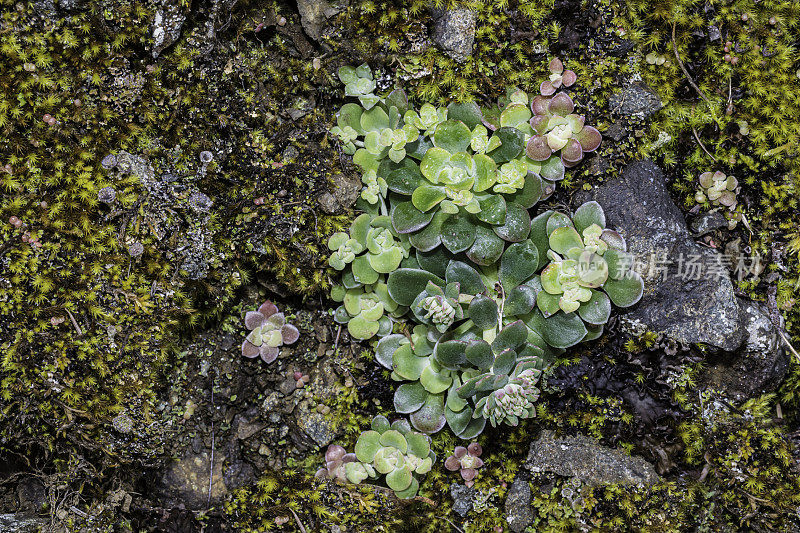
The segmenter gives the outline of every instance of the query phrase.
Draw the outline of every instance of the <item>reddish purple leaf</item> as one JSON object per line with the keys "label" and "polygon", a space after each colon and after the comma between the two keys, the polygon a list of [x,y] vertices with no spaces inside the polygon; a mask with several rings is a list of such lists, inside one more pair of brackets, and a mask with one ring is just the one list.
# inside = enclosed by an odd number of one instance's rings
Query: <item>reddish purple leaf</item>
{"label": "reddish purple leaf", "polygon": [[557,74],[561,74],[564,69],[562,61],[558,58],[553,58],[549,64],[549,69],[552,73]]}
{"label": "reddish purple leaf", "polygon": [[597,149],[601,143],[602,137],[599,131],[595,128],[591,126],[585,126],[575,137],[577,138],[584,152],[591,152]]}
{"label": "reddish purple leaf", "polygon": [[265,318],[269,318],[269,317],[278,312],[277,306],[269,300],[267,300],[260,306],[258,310]]}
{"label": "reddish purple leaf", "polygon": [[557,87],[549,80],[545,80],[547,81],[542,82],[540,86],[540,91],[541,95],[545,96],[549,96],[555,93]]}
{"label": "reddish purple leaf", "polygon": [[472,443],[468,446],[468,451],[472,456],[477,457],[481,455],[482,453],[482,447],[476,442]]}
{"label": "reddish purple leaf", "polygon": [[562,75],[562,82],[565,87],[569,87],[573,85],[577,80],[577,76],[575,72],[571,70],[565,70]]}
{"label": "reddish purple leaf", "polygon": [[549,106],[551,98],[540,95],[538,95],[531,101],[531,108],[534,115],[547,115],[549,112]]}
{"label": "reddish purple leaf", "polygon": [[448,470],[453,471],[458,471],[461,467],[460,461],[457,457],[453,456],[449,456],[445,462],[445,466]]}
{"label": "reddish purple leaf", "polygon": [[474,469],[471,468],[467,469],[462,469],[460,473],[461,473],[462,478],[466,481],[471,481],[476,477],[477,473],[478,472]]}
{"label": "reddish purple leaf", "polygon": [[553,96],[549,104],[549,110],[551,113],[566,117],[566,116],[574,111],[574,104],[571,98],[565,92],[559,92]]}
{"label": "reddish purple leaf", "polygon": [[266,317],[261,313],[257,311],[247,311],[245,318],[245,325],[248,330],[252,330],[263,325],[265,321]]}
{"label": "reddish purple leaf", "polygon": [[259,347],[253,344],[246,340],[242,343],[242,354],[244,357],[253,358],[259,355]]}
{"label": "reddish purple leaf", "polygon": [[544,161],[548,159],[552,153],[552,151],[548,144],[545,136],[541,135],[533,135],[530,139],[526,147],[526,153],[529,158],[535,161]]}
{"label": "reddish purple leaf", "polygon": [[546,130],[548,119],[547,115],[534,115],[529,121],[529,123],[534,132],[540,135],[546,134]]}
{"label": "reddish purple leaf", "polygon": [[562,148],[561,153],[562,159],[565,163],[578,163],[583,157],[583,151],[580,143],[573,138],[568,140],[566,145]]}
{"label": "reddish purple leaf", "polygon": [[271,347],[265,344],[260,347],[260,355],[262,360],[267,363],[271,363],[276,360],[280,352],[279,348],[275,347]]}
{"label": "reddish purple leaf", "polygon": [[284,344],[292,344],[296,342],[299,338],[299,333],[298,329],[294,326],[290,324],[287,324],[282,326],[281,330],[282,338]]}

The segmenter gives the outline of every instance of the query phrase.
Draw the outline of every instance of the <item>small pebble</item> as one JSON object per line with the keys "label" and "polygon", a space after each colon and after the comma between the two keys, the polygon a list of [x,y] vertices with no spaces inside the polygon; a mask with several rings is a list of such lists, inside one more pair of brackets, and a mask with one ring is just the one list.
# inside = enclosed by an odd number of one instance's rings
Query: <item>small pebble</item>
{"label": "small pebble", "polygon": [[280,16],[277,21],[277,23],[279,26],[283,26],[285,25],[287,21],[285,17],[281,16]]}
{"label": "small pebble", "polygon": [[101,164],[105,169],[111,169],[117,165],[117,157],[113,154],[108,154],[102,159]]}
{"label": "small pebble", "polygon": [[138,242],[135,242],[129,246],[128,251],[130,256],[135,257],[142,255],[144,248],[142,243]]}
{"label": "small pebble", "polygon": [[116,197],[116,190],[112,187],[108,186],[101,188],[98,192],[98,200],[103,203],[110,204],[114,202]]}
{"label": "small pebble", "polygon": [[212,152],[206,150],[201,152],[199,158],[200,156],[200,160],[203,164],[207,164],[209,163],[213,160],[213,156]]}

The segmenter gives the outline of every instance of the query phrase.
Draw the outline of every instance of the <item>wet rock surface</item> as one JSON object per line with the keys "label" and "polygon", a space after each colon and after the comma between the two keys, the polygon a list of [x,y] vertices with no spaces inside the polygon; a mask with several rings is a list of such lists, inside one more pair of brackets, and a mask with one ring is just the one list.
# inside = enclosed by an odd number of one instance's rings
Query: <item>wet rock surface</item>
{"label": "wet rock surface", "polygon": [[617,229],[627,240],[628,248],[637,258],[637,269],[644,278],[645,288],[642,300],[629,312],[625,313],[623,321],[643,326],[650,331],[663,334],[685,344],[704,343],[729,351],[737,349],[745,339],[746,328],[742,321],[740,307],[727,269],[717,251],[699,245],[693,241],[683,215],[670,197],[663,172],[653,162],[645,160],[630,164],[619,177],[609,179],[584,196],[584,200],[592,199],[598,201],[605,210],[608,226]]}
{"label": "wet rock surface", "polygon": [[4,533],[36,533],[47,524],[49,520],[31,515],[20,513],[7,513],[5,514],[0,514],[0,530]]}
{"label": "wet rock surface", "polygon": [[431,31],[431,37],[435,43],[456,61],[462,62],[472,54],[476,21],[476,12],[465,8],[457,8],[449,10],[434,10],[433,14],[435,21]]}
{"label": "wet rock surface", "polygon": [[663,107],[663,104],[658,96],[652,89],[642,82],[631,82],[623,88],[621,92],[612,96],[609,100],[609,105],[612,113],[619,115],[637,119],[643,119],[652,115]]}
{"label": "wet rock surface", "polygon": [[450,493],[453,500],[453,510],[463,518],[473,508],[472,499],[476,491],[476,489],[457,483],[453,483],[450,487]]}
{"label": "wet rock surface", "polygon": [[531,444],[525,468],[534,473],[546,472],[579,479],[583,483],[590,486],[596,486],[604,484],[640,484],[649,485],[657,482],[659,478],[653,466],[641,457],[629,456],[622,450],[599,445],[593,440],[582,435],[559,438],[553,432],[546,430]]}
{"label": "wet rock surface", "polygon": [[522,477],[518,476],[511,486],[507,494],[505,505],[505,512],[506,520],[511,531],[515,533],[520,533],[524,531],[533,520],[534,514],[530,506],[532,496],[530,486],[527,480]]}
{"label": "wet rock surface", "polygon": [[723,390],[736,401],[741,401],[774,391],[780,384],[789,366],[790,356],[785,350],[778,332],[771,320],[769,311],[761,304],[739,297],[743,321],[747,334],[745,344],[735,355],[723,354],[709,362],[709,366],[704,376],[706,385]]}

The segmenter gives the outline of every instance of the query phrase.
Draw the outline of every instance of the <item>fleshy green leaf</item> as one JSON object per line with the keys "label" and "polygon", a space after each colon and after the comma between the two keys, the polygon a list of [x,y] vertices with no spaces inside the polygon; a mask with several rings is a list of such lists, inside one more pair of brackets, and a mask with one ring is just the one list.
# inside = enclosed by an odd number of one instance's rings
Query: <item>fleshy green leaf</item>
{"label": "fleshy green leaf", "polygon": [[469,127],[461,121],[451,120],[447,120],[437,126],[433,139],[434,145],[437,147],[442,148],[453,154],[466,151],[470,145],[471,137],[471,131]]}
{"label": "fleshy green leaf", "polygon": [[429,224],[433,218],[434,214],[432,211],[426,213],[421,211],[414,206],[412,202],[408,201],[397,204],[391,212],[391,221],[394,228],[398,233],[403,234],[419,231]]}
{"label": "fleshy green leaf", "polygon": [[519,130],[513,127],[499,127],[493,136],[499,137],[501,142],[500,146],[489,153],[490,157],[498,164],[506,162],[517,157],[522,152],[524,143],[524,134]]}
{"label": "fleshy green leaf", "polygon": [[444,415],[444,399],[442,394],[429,394],[423,407],[410,415],[410,421],[414,428],[423,433],[430,434],[435,433],[442,429],[446,422]]}
{"label": "fleshy green leaf", "polygon": [[526,340],[528,335],[528,329],[524,322],[517,320],[502,329],[491,344],[493,352],[498,353],[508,349],[515,349],[522,345]]}
{"label": "fleshy green leaf", "polygon": [[472,130],[477,124],[481,124],[482,114],[478,105],[474,102],[469,102],[459,103],[453,102],[447,106],[447,118],[449,119],[463,122],[463,123]]}
{"label": "fleshy green leaf", "polygon": [[471,342],[467,347],[465,353],[467,360],[479,369],[484,370],[491,368],[494,360],[494,356],[490,344],[480,338]]}
{"label": "fleshy green leaf", "polygon": [[583,241],[577,231],[572,227],[558,227],[549,235],[549,244],[551,249],[562,256],[566,255],[567,251],[576,248],[582,249],[584,245]]}
{"label": "fleshy green leaf", "polygon": [[426,184],[422,184],[413,191],[412,198],[413,205],[419,210],[423,212],[427,212],[438,204],[447,197],[443,186],[439,186]]}
{"label": "fleshy green leaf", "polygon": [[527,239],[531,228],[531,220],[528,211],[520,205],[510,202],[506,202],[506,216],[505,223],[501,226],[494,226],[493,229],[496,234],[503,239],[510,242],[519,242]]}
{"label": "fleshy green leaf", "polygon": [[496,302],[492,299],[484,295],[478,294],[470,303],[469,308],[469,318],[475,323],[477,327],[483,330],[493,329],[497,324],[498,318],[498,308]]}
{"label": "fleshy green leaf", "polygon": [[539,253],[535,244],[530,240],[526,240],[522,242],[511,244],[505,251],[501,259],[498,275],[505,291],[509,291],[534,275],[537,269],[539,260]]}
{"label": "fleshy green leaf", "polygon": [[436,275],[446,280],[446,276],[447,268],[453,256],[444,247],[440,247],[430,252],[417,252],[416,256],[418,260],[420,268]]}
{"label": "fleshy green leaf", "polygon": [[489,195],[484,198],[479,200],[480,210],[476,215],[478,219],[492,225],[499,225],[504,224],[506,217],[506,202],[502,195]]}
{"label": "fleshy green leaf", "polygon": [[502,254],[504,246],[503,240],[496,236],[494,232],[483,226],[475,226],[475,241],[466,253],[467,257],[475,263],[482,266],[490,265],[496,262]]}
{"label": "fleshy green leaf", "polygon": [[606,323],[610,317],[611,309],[611,303],[609,297],[601,291],[592,291],[592,296],[589,301],[581,304],[578,313],[583,320],[588,323],[594,325],[601,325]]}
{"label": "fleshy green leaf", "polygon": [[572,219],[574,226],[578,233],[583,234],[584,230],[593,224],[597,224],[601,229],[605,228],[606,221],[604,212],[600,204],[595,201],[589,201],[577,208]]}
{"label": "fleshy green leaf", "polygon": [[476,234],[475,227],[466,216],[455,215],[450,217],[442,223],[441,236],[443,245],[450,251],[454,253],[458,253],[466,250],[475,243]]}
{"label": "fleshy green leaf", "polygon": [[510,290],[507,294],[503,310],[504,316],[508,317],[526,315],[534,308],[536,300],[536,294],[532,288],[526,285],[520,285]]}
{"label": "fleshy green leaf", "polygon": [[577,313],[568,313],[559,312],[548,318],[544,318],[540,312],[534,312],[532,320],[532,327],[541,334],[542,338],[551,346],[558,348],[568,348],[580,342],[585,336],[587,332],[584,322]]}
{"label": "fleshy green leaf", "polygon": [[392,334],[381,338],[377,344],[375,351],[375,358],[384,368],[392,369],[393,365],[393,356],[395,352],[402,344],[406,344],[407,340],[405,336],[400,334]]}
{"label": "fleshy green leaf", "polygon": [[423,291],[429,281],[443,288],[445,284],[444,280],[433,274],[424,270],[401,268],[389,274],[387,283],[390,296],[399,304],[405,306],[410,306],[413,302],[419,293]]}
{"label": "fleshy green leaf", "polygon": [[621,279],[617,280],[609,278],[604,284],[603,289],[608,295],[613,303],[619,307],[628,307],[637,303],[642,297],[644,285],[642,278],[637,272],[629,272],[626,276]]}
{"label": "fleshy green leaf", "polygon": [[483,282],[479,274],[474,268],[463,262],[454,260],[449,262],[446,270],[445,279],[447,283],[451,283],[455,282],[460,284],[460,293],[474,295],[486,291],[486,287]]}
{"label": "fleshy green leaf", "polygon": [[457,369],[466,362],[465,351],[467,345],[464,341],[452,340],[437,343],[435,347],[433,356],[439,364],[443,367],[451,369]]}

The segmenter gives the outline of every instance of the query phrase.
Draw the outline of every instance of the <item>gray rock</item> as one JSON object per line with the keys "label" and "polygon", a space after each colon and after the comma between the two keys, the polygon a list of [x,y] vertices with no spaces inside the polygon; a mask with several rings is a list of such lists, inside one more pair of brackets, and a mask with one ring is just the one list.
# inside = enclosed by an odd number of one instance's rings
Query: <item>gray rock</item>
{"label": "gray rock", "polygon": [[606,137],[618,142],[625,138],[628,134],[628,130],[620,123],[614,123],[603,133],[603,137]]}
{"label": "gray rock", "polygon": [[531,491],[528,481],[518,476],[512,484],[509,490],[506,498],[505,507],[506,520],[512,532],[517,533],[524,531],[533,520],[533,511],[530,505],[531,497]]}
{"label": "gray rock", "polygon": [[642,82],[632,82],[625,86],[620,93],[611,96],[609,103],[611,111],[618,115],[638,119],[643,119],[648,117],[656,112],[664,106],[658,96],[652,89]]}
{"label": "gray rock", "polygon": [[19,513],[9,513],[5,514],[0,514],[0,530],[4,533],[35,533],[46,526],[49,522],[49,520],[35,516]]}
{"label": "gray rock", "polygon": [[306,402],[301,402],[295,414],[298,427],[315,443],[319,446],[326,446],[332,442],[341,432],[341,426],[337,424],[332,414],[324,415],[315,410],[311,409]]}
{"label": "gray rock", "polygon": [[357,200],[360,194],[362,187],[361,179],[347,173],[339,173],[332,177],[333,187],[331,191],[327,191],[321,194],[317,199],[323,211],[328,214],[332,214],[344,209],[351,207]]}
{"label": "gray rock", "polygon": [[305,33],[315,41],[319,41],[322,31],[327,19],[338,12],[326,0],[298,0],[297,5],[301,20],[301,24]]}
{"label": "gray rock", "polygon": [[735,296],[730,276],[717,251],[697,245],[692,239],[684,217],[669,195],[662,172],[652,161],[641,161],[629,165],[620,176],[608,179],[594,188],[591,193],[575,195],[583,200],[593,199],[599,202],[605,210],[608,226],[620,232],[627,239],[628,248],[637,258],[637,269],[644,278],[645,288],[642,300],[624,315],[624,321],[664,335],[684,344],[704,343],[732,352],[741,345],[745,336],[738,302]]}
{"label": "gray rock", "polygon": [[770,318],[769,312],[761,304],[739,297],[743,320],[747,333],[746,344],[735,354],[724,354],[719,361],[711,362],[704,374],[705,385],[724,390],[733,400],[741,401],[776,390],[782,381],[790,362],[789,354],[785,351],[777,330]]}
{"label": "gray rock", "polygon": [[153,23],[153,29],[152,33],[153,41],[152,49],[151,53],[153,58],[157,58],[161,52],[173,44],[180,36],[182,27],[186,19],[186,12],[179,1],[172,3],[167,3],[156,12]]}
{"label": "gray rock", "polygon": [[718,229],[728,228],[728,220],[718,211],[713,211],[702,214],[694,219],[691,224],[691,231],[697,236],[701,236]]}
{"label": "gray rock", "polygon": [[451,57],[458,62],[464,62],[472,53],[476,21],[476,12],[465,8],[457,8],[448,10],[434,10],[433,14],[435,19],[431,34],[431,39]]}
{"label": "gray rock", "polygon": [[[209,453],[192,454],[170,465],[161,480],[161,492],[168,506],[183,504],[189,509],[197,510],[208,508],[209,498],[212,505],[222,500],[229,492],[223,477],[223,465],[226,460],[225,455],[218,450],[214,455],[213,474],[211,469],[211,458]],[[211,484],[209,484],[209,473],[212,473]]]}
{"label": "gray rock", "polygon": [[472,508],[472,499],[475,493],[475,487],[466,487],[466,485],[457,483],[452,483],[450,487],[450,492],[453,499],[453,511],[454,511],[464,518]]}
{"label": "gray rock", "polygon": [[544,430],[538,439],[531,444],[525,467],[533,473],[549,472],[568,477],[573,477],[590,486],[597,486],[606,484],[649,485],[656,483],[660,479],[652,465],[640,457],[626,455],[624,451],[599,445],[592,439],[582,436],[557,438],[552,431]]}

